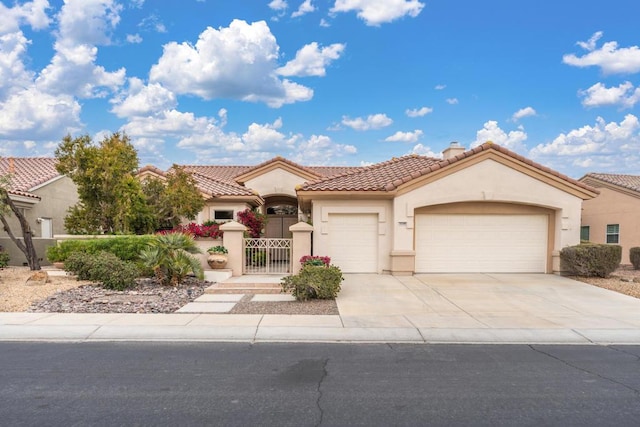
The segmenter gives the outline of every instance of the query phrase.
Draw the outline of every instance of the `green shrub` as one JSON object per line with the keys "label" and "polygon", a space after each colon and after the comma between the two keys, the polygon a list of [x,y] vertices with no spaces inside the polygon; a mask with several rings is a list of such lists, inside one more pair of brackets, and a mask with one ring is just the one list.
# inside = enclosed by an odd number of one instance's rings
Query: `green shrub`
{"label": "green shrub", "polygon": [[630,260],[635,270],[640,270],[640,247],[632,247],[634,248],[630,248],[629,257],[630,255]]}
{"label": "green shrub", "polygon": [[9,254],[2,249],[0,247],[0,268],[4,268],[8,266],[9,258],[10,260]]}
{"label": "green shrub", "polygon": [[86,280],[100,283],[102,287],[115,290],[123,290],[135,286],[135,280],[138,275],[138,270],[134,263],[122,260],[113,254],[105,251],[96,253],[75,252],[71,253],[65,261],[65,270],[76,274],[79,280]]}
{"label": "green shrub", "polygon": [[122,260],[113,254],[106,252],[101,252],[94,255],[89,271],[90,280],[100,282],[102,287],[114,290],[123,290],[136,286],[135,280],[138,275],[138,270],[134,263]]}
{"label": "green shrub", "polygon": [[586,244],[563,248],[560,253],[561,265],[562,271],[567,272],[574,275],[590,277],[594,276],[606,278],[618,267],[621,261],[622,249],[620,245],[592,244]]}
{"label": "green shrub", "polygon": [[71,252],[64,262],[64,267],[65,271],[71,272],[77,276],[78,280],[90,280],[89,269],[90,271],[91,264],[96,254],[91,254],[84,252]]}
{"label": "green shrub", "polygon": [[283,291],[290,293],[299,301],[304,301],[310,299],[335,299],[341,288],[341,283],[343,280],[342,271],[336,266],[322,266],[304,265],[298,275],[287,276],[283,278],[281,283]]}
{"label": "green shrub", "polygon": [[109,252],[115,255],[122,260],[127,261],[136,261],[142,249],[148,246],[149,242],[155,240],[156,236],[146,235],[141,236],[119,236],[107,238],[68,240],[62,241],[58,245],[49,247],[46,253],[47,259],[51,262],[65,262],[69,255],[74,252],[96,253],[102,251]]}

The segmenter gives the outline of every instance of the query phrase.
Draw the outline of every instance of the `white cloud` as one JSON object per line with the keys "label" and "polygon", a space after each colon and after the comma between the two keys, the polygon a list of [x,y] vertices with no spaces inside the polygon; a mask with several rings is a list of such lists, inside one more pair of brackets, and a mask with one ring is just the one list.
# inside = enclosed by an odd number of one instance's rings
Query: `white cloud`
{"label": "white cloud", "polygon": [[434,87],[435,90],[444,90],[446,87],[447,86],[443,84],[439,84]]}
{"label": "white cloud", "polygon": [[585,91],[580,91],[579,94],[583,96],[582,104],[587,107],[597,107],[609,105],[618,105],[624,108],[631,108],[640,101],[640,88],[635,88],[631,82],[627,81],[616,87],[607,88],[603,83],[597,83]]}
{"label": "white cloud", "polygon": [[166,33],[167,30],[165,25],[156,14],[151,14],[143,19],[139,24],[138,22],[138,27],[146,31],[153,31],[159,33]]}
{"label": "white cloud", "polygon": [[291,17],[294,18],[302,16],[305,14],[313,12],[316,10],[316,7],[312,5],[312,1],[310,0],[304,0],[304,1],[295,12],[292,13]]}
{"label": "white cloud", "polygon": [[126,37],[126,41],[129,43],[134,44],[138,44],[142,42],[144,40],[143,39],[140,35],[136,33],[137,34],[127,34]]}
{"label": "white cloud", "polygon": [[378,26],[384,23],[388,23],[405,16],[416,17],[425,5],[417,0],[336,0],[334,6],[330,9],[330,13],[349,12],[355,11],[360,19],[364,20],[367,26]]}
{"label": "white cloud", "polygon": [[168,90],[158,83],[153,83],[146,86],[139,78],[130,78],[128,90],[120,94],[110,101],[114,106],[111,111],[119,117],[148,116],[164,111],[173,109],[177,104],[177,100],[175,94]]}
{"label": "white cloud", "polygon": [[407,116],[412,118],[421,117],[433,112],[433,108],[427,107],[422,107],[418,109],[408,109],[404,112]]}
{"label": "white cloud", "polygon": [[414,143],[418,141],[423,134],[423,130],[416,130],[412,132],[405,132],[399,131],[389,137],[385,138],[385,141],[392,142],[409,142]]}
{"label": "white cloud", "polygon": [[287,10],[288,6],[287,2],[284,0],[272,0],[267,6],[273,10],[278,11]]}
{"label": "white cloud", "polygon": [[59,24],[59,29],[54,47],[56,52],[51,62],[41,73],[36,82],[37,86],[45,92],[56,94],[71,94],[83,98],[102,97],[106,95],[103,88],[115,90],[124,83],[126,69],[122,68],[114,72],[107,72],[104,67],[95,64],[98,50],[96,44],[110,44],[110,31],[119,23],[119,13],[123,7],[111,0],[68,0],[63,6],[58,16]]}
{"label": "white cloud", "polygon": [[384,114],[378,113],[379,114],[370,115],[366,118],[359,117],[354,119],[351,119],[345,116],[342,119],[342,124],[346,126],[350,127],[355,130],[362,131],[374,129],[380,129],[388,126],[392,124],[393,120],[388,117]]}
{"label": "white cloud", "polygon": [[320,165],[335,164],[336,160],[347,155],[352,155],[357,153],[357,148],[353,145],[334,143],[329,136],[321,135],[312,135],[308,140],[299,142],[293,156],[293,160],[302,164],[315,165]]}
{"label": "white cloud", "polygon": [[48,0],[36,0],[21,4],[17,4],[10,8],[6,7],[3,3],[0,3],[0,34],[5,34],[11,32],[16,32],[23,23],[27,23],[35,30],[40,30],[46,28],[50,23],[50,19],[46,12],[50,7]]}
{"label": "white cloud", "polygon": [[456,98],[450,98],[446,99],[446,102],[451,105],[455,105],[459,103],[459,100]]}
{"label": "white cloud", "polygon": [[438,158],[442,156],[441,153],[435,153],[431,148],[420,143],[420,144],[415,145],[412,149],[408,154],[416,154],[429,157],[433,157]]}
{"label": "white cloud", "polygon": [[600,48],[596,49],[596,43],[602,36],[602,32],[596,32],[588,42],[578,42],[578,45],[587,50],[588,53],[580,57],[573,54],[567,54],[563,56],[563,62],[569,65],[579,67],[584,67],[595,66],[600,67],[603,72],[607,74],[626,73],[635,73],[640,72],[640,48],[637,46],[619,48],[617,42],[613,41],[604,43]]}
{"label": "white cloud", "polygon": [[277,61],[279,54],[279,48],[273,35],[265,22],[261,21],[250,24],[240,20],[234,20],[228,27],[217,30],[210,27],[201,33],[195,45],[172,42],[165,45],[163,55],[150,71],[150,81],[160,83],[177,94],[194,94],[205,99],[222,98],[237,99],[254,102],[263,102],[272,107],[279,107],[285,104],[309,100],[314,96],[311,89],[285,79],[281,80],[276,76]]}
{"label": "white cloud", "polygon": [[33,73],[26,70],[24,64],[23,58],[26,53],[29,42],[21,31],[0,35],[0,101],[5,99],[11,93],[22,88],[30,86],[33,79]]}
{"label": "white cloud", "polygon": [[323,17],[320,21],[320,27],[327,28],[331,26],[329,22],[325,19]]}
{"label": "white cloud", "polygon": [[512,116],[512,121],[516,122],[521,119],[527,117],[536,116],[537,114],[536,110],[529,106],[516,111]]}
{"label": "white cloud", "polygon": [[471,145],[471,149],[488,141],[490,141],[513,151],[520,152],[525,151],[524,141],[527,139],[527,135],[521,127],[517,130],[511,131],[507,133],[499,127],[497,121],[487,121],[484,125],[482,129],[478,130],[476,134],[476,140]]}
{"label": "white cloud", "polygon": [[0,103],[0,138],[4,139],[49,140],[59,140],[64,134],[74,132],[80,128],[80,104],[69,95],[60,95],[56,96],[42,92],[32,87],[12,94],[5,100]]}
{"label": "white cloud", "polygon": [[544,159],[545,163],[557,168],[565,167],[569,164],[579,168],[590,168],[597,171],[604,172],[609,171],[617,173],[638,173],[638,166],[640,160],[640,122],[636,116],[628,113],[620,123],[612,122],[607,123],[603,118],[598,117],[594,126],[587,125],[561,134],[549,143],[536,145],[530,152],[531,157],[537,159]]}
{"label": "white cloud", "polygon": [[321,77],[326,75],[326,67],[334,60],[338,59],[344,50],[346,45],[338,43],[325,47],[320,48],[317,42],[313,42],[304,46],[296,53],[296,57],[280,68],[276,70],[279,75],[288,76],[319,76]]}

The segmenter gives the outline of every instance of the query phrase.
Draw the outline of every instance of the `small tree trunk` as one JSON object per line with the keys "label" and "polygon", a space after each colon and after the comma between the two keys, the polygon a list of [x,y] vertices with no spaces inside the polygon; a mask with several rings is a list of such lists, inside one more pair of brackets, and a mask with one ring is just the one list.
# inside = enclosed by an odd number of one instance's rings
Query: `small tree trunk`
{"label": "small tree trunk", "polygon": [[41,268],[33,243],[31,227],[25,217],[5,191],[3,195],[5,200],[4,201],[11,209],[18,219],[22,230],[23,238],[24,242],[18,239],[13,233],[4,215],[0,214],[0,221],[2,222],[4,229],[14,243],[24,254],[27,260],[30,270],[40,270]]}

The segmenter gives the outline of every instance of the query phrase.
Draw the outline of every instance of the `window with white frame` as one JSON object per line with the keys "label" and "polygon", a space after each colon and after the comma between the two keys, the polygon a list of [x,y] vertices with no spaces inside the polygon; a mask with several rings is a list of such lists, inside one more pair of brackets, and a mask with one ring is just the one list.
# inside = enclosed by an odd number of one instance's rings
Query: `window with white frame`
{"label": "window with white frame", "polygon": [[619,228],[619,224],[608,224],[606,230],[606,243],[609,244],[618,244],[619,242],[619,235],[620,233]]}

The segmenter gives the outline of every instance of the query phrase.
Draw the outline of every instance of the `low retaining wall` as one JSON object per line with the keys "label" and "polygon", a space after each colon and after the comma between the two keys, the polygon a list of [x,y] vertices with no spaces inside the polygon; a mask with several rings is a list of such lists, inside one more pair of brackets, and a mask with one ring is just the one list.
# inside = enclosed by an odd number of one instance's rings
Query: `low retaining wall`
{"label": "low retaining wall", "polygon": [[[9,265],[14,266],[24,266],[28,265],[26,257],[22,252],[9,237],[0,237],[0,244],[9,255]],[[37,238],[33,237],[33,243],[41,265],[46,266],[51,264],[46,259],[46,249],[50,246],[57,244],[57,239]],[[21,237],[19,240],[23,240]]]}

